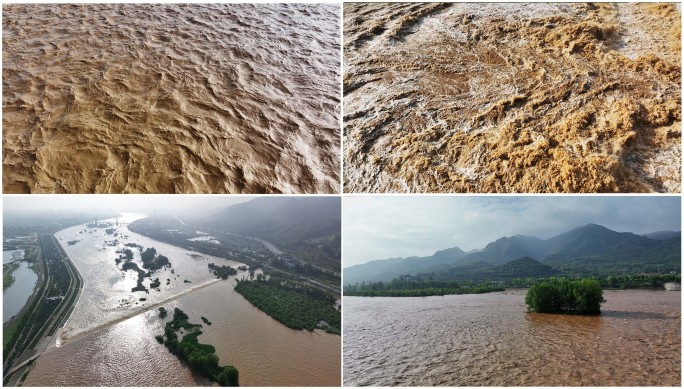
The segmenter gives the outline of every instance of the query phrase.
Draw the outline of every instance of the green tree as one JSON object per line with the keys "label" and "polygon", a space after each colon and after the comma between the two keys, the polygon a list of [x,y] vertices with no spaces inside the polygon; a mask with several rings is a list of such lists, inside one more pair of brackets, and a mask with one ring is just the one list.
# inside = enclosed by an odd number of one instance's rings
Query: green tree
{"label": "green tree", "polygon": [[601,303],[606,302],[603,298],[603,292],[599,283],[596,279],[587,278],[569,281],[563,278],[560,279],[552,278],[548,280],[534,283],[529,289],[525,298],[525,301],[530,311],[545,313],[599,314]]}

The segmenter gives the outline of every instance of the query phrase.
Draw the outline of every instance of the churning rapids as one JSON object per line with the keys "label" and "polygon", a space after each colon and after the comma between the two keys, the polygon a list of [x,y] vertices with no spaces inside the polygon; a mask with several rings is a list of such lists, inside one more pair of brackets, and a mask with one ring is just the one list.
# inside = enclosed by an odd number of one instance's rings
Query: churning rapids
{"label": "churning rapids", "polygon": [[378,298],[344,297],[344,384],[350,386],[662,386],[679,386],[681,382],[681,292],[632,290],[603,292],[606,300],[600,316],[578,316],[526,313],[523,290],[498,293],[420,298]]}
{"label": "churning rapids", "polygon": [[340,62],[339,5],[293,4],[254,5],[250,4],[143,4],[34,5],[3,5],[3,191],[9,193],[339,193],[339,104]]}

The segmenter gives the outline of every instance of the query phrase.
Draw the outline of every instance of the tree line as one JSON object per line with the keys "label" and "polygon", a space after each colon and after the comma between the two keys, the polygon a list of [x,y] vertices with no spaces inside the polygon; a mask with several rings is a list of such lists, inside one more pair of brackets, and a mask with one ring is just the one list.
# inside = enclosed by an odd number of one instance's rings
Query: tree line
{"label": "tree line", "polygon": [[436,296],[466,294],[475,294],[492,292],[497,291],[503,291],[504,287],[498,284],[484,282],[478,283],[466,282],[427,280],[407,280],[395,279],[389,282],[382,282],[358,283],[353,285],[349,284],[345,287],[344,292],[346,296],[389,297],[415,297]]}
{"label": "tree line", "polygon": [[[202,374],[206,377],[222,386],[239,386],[239,374],[237,369],[233,366],[219,366],[219,358],[215,353],[215,348],[211,345],[199,343],[197,337],[202,334],[201,325],[189,323],[187,314],[178,308],[175,308],[172,320],[166,323],[164,331],[165,336],[156,336],[157,340],[161,342],[167,347],[169,351],[188,363],[194,369]],[[175,332],[182,328],[187,332],[180,340]]]}

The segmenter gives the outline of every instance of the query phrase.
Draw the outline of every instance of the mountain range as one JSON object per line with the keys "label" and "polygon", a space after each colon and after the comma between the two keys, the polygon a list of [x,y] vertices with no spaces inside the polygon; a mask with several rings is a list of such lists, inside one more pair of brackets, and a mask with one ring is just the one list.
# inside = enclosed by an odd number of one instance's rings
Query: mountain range
{"label": "mountain range", "polygon": [[333,234],[340,234],[341,226],[341,203],[339,198],[331,197],[262,197],[250,201],[229,206],[202,218],[203,223],[217,229],[228,232],[253,236],[269,241],[284,243],[310,239],[314,239]]}
{"label": "mountain range", "polygon": [[259,238],[272,243],[285,252],[307,263],[339,273],[341,265],[341,202],[339,197],[322,196],[318,197],[307,196],[301,197],[270,196],[257,198],[250,201],[232,205],[215,211],[198,219],[199,224],[216,230]]}
{"label": "mountain range", "polygon": [[681,232],[661,231],[645,235],[640,235],[628,232],[617,232],[596,224],[588,224],[563,233],[546,240],[522,235],[500,238],[481,249],[467,253],[457,247],[441,250],[430,256],[424,257],[393,258],[373,261],[344,269],[344,284],[366,281],[388,281],[405,274],[428,276],[438,279],[500,279],[526,277],[542,277],[561,274],[565,275],[618,274],[645,272],[660,272],[679,271],[681,267]]}

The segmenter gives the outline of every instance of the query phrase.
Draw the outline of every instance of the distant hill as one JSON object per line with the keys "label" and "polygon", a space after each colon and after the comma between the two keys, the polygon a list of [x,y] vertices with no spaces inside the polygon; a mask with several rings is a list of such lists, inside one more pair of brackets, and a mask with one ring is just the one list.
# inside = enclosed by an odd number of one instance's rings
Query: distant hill
{"label": "distant hill", "polygon": [[558,275],[559,271],[530,257],[522,257],[502,264],[493,266],[486,262],[477,262],[469,265],[451,268],[444,271],[430,274],[419,273],[418,276],[422,278],[431,278],[441,280],[460,280],[483,281],[502,281],[517,278],[540,277],[546,277]]}
{"label": "distant hill", "polygon": [[339,197],[296,197],[268,196],[233,205],[201,218],[201,224],[217,230],[259,238],[275,244],[278,248],[300,260],[313,265],[339,272],[341,267],[341,202]]}
{"label": "distant hill", "polygon": [[[391,279],[401,274],[419,274],[423,277],[431,276],[440,279],[493,279],[524,277],[537,277],[558,274],[576,275],[603,274],[620,274],[640,272],[658,272],[681,271],[681,239],[679,234],[669,239],[655,239],[627,232],[617,232],[596,224],[588,224],[560,234],[547,240],[521,235],[500,238],[488,244],[482,250],[452,256],[452,260],[438,261],[427,261],[426,258],[404,259],[406,266],[396,266],[402,262],[383,263],[383,261],[373,261],[373,270],[382,269],[382,272],[371,272],[364,264],[344,269],[345,283],[350,279],[354,281],[383,281]],[[669,232],[660,232],[656,236],[667,237]]]}
{"label": "distant hill", "polygon": [[642,235],[651,239],[660,240],[664,240],[676,238],[680,238],[681,236],[681,231],[659,231],[650,233]]}
{"label": "distant hill", "polygon": [[203,222],[219,230],[252,236],[275,242],[285,243],[309,239],[314,239],[329,235],[341,234],[341,207],[339,197],[325,197],[262,197],[243,203],[230,206],[204,218]]}
{"label": "distant hill", "polygon": [[457,247],[441,250],[436,252],[431,256],[423,257],[393,258],[382,260],[376,260],[364,264],[352,266],[344,269],[344,283],[352,283],[364,281],[388,281],[404,274],[412,274],[434,270],[438,268],[447,268],[454,265],[461,258],[465,255],[464,251]]}

